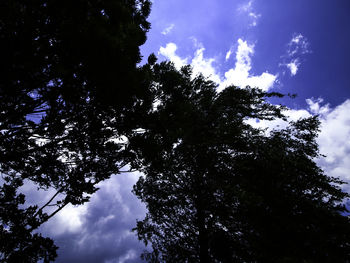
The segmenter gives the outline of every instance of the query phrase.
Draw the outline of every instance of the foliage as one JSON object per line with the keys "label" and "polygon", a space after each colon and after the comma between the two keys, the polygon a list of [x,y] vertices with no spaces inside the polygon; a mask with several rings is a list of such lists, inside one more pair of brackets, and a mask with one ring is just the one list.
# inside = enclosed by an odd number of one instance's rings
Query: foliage
{"label": "foliage", "polygon": [[269,132],[249,125],[251,120],[262,120],[285,119],[282,113],[285,107],[269,104],[268,97],[282,97],[277,93],[267,93],[255,88],[242,89],[232,86],[226,88],[220,93],[216,93],[216,85],[200,76],[192,77],[190,67],[186,66],[178,72],[170,62],[152,65],[153,80],[152,89],[157,99],[153,111],[144,117],[144,131],[133,137],[130,143],[136,154],[144,158],[142,163],[138,163],[145,175],[135,184],[134,193],[147,205],[148,211],[145,219],[137,223],[136,229],[139,238],[146,244],[151,243],[153,251],[144,253],[142,257],[151,262],[345,262],[350,256],[350,244],[346,237],[350,235],[350,227],[348,218],[340,214],[346,210],[341,201],[348,196],[339,189],[340,180],[325,176],[314,160],[319,156],[316,140],[319,122],[315,116],[292,123],[286,128]]}
{"label": "foliage", "polygon": [[40,225],[43,219],[44,214],[40,211],[36,216],[37,211],[36,207],[31,207],[24,209],[19,207],[24,204],[25,198],[23,194],[16,195],[17,188],[21,183],[20,179],[16,182],[11,182],[11,184],[5,184],[1,187],[0,202],[0,209],[2,224],[0,227],[1,234],[0,239],[0,248],[2,253],[0,259],[3,262],[37,262],[42,259],[46,262],[53,261],[57,255],[56,252],[57,247],[54,245],[52,240],[48,238],[43,238],[39,233],[31,234],[32,230]]}
{"label": "foliage", "polygon": [[[146,41],[146,33],[150,26],[146,19],[150,11],[150,2],[146,0],[44,0],[7,0],[0,3],[0,68],[2,75],[0,82],[0,170],[3,180],[0,197],[1,244],[0,249],[1,257],[10,262],[17,262],[18,257],[27,255],[27,262],[35,262],[39,259],[52,260],[56,255],[56,248],[51,240],[32,233],[36,229],[68,204],[78,205],[88,201],[89,195],[95,192],[97,183],[120,171],[121,167],[128,163],[130,156],[125,150],[125,137],[138,120],[132,117],[137,111],[146,109],[152,105],[146,102],[149,94],[144,88],[144,69],[135,66],[140,60],[139,46]],[[29,180],[42,189],[54,188],[58,192],[41,206],[33,205],[29,207],[24,206],[25,197],[18,193],[21,185]],[[49,206],[52,212],[48,213]]]}

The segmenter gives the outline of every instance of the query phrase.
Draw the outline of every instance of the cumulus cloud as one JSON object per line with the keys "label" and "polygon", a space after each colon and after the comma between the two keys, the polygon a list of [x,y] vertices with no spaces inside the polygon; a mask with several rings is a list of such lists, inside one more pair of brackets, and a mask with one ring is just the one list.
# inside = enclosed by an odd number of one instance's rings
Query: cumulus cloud
{"label": "cumulus cloud", "polygon": [[220,85],[221,90],[225,87],[233,84],[238,86],[243,87],[248,85],[254,87],[258,87],[266,91],[272,88],[277,76],[264,71],[261,75],[256,76],[250,74],[251,68],[251,57],[254,53],[254,45],[242,40],[243,39],[237,39],[238,47],[236,53],[236,58],[235,67],[225,72],[225,78]]}
{"label": "cumulus cloud", "polygon": [[[349,99],[331,110],[328,105],[324,106],[317,106],[313,105],[314,109],[320,116],[322,122],[321,127],[321,131],[318,140],[320,147],[320,152],[327,156],[320,161],[320,164],[329,175],[338,177],[347,182],[350,183],[350,117],[349,113],[350,111],[350,100]],[[350,192],[350,184],[344,186],[344,189],[348,192]],[[315,103],[321,103],[321,101]]]}
{"label": "cumulus cloud", "polygon": [[287,67],[290,72],[291,77],[296,75],[301,64],[301,60],[302,60],[305,54],[311,53],[310,44],[306,37],[301,34],[294,33],[290,41],[288,42],[286,52],[282,57],[282,63],[280,63],[280,66],[285,67]]}
{"label": "cumulus cloud", "polygon": [[250,22],[249,26],[252,27],[253,27],[257,26],[259,18],[261,17],[261,14],[258,14],[256,11],[255,12],[253,7],[254,1],[252,0],[249,1],[239,6],[237,10],[240,12],[238,13],[243,13],[247,15],[248,15]]}
{"label": "cumulus cloud", "polygon": [[[224,73],[223,76],[218,71],[215,66],[216,59],[212,58],[205,58],[204,55],[205,48],[201,45],[197,44],[197,48],[190,63],[192,65],[194,74],[202,73],[206,77],[219,84],[219,91],[230,85],[234,85],[244,87],[248,85],[254,87],[258,87],[266,91],[272,88],[278,76],[264,71],[261,75],[252,75],[250,72],[252,68],[251,63],[251,57],[254,53],[254,44],[248,44],[248,42],[238,38],[235,60],[235,66]],[[169,43],[164,47],[160,47],[159,54],[174,62],[175,66],[178,68],[186,64],[189,59],[187,58],[182,58],[176,54],[177,47],[175,43]],[[226,55],[226,59],[229,59],[233,51],[231,48]]]}
{"label": "cumulus cloud", "polygon": [[201,48],[196,50],[194,57],[191,62],[192,68],[193,66],[193,75],[197,75],[201,73],[212,80],[217,83],[220,83],[221,81],[219,74],[216,71],[213,64],[216,60],[213,58],[204,58],[203,54],[205,50],[205,48]]}
{"label": "cumulus cloud", "polygon": [[177,46],[175,43],[169,43],[164,47],[160,47],[160,49],[158,53],[162,55],[168,59],[168,60],[172,61],[177,68],[180,68],[185,65],[188,64],[188,59],[186,58],[182,59],[181,57],[176,54]]}
{"label": "cumulus cloud", "polygon": [[165,28],[161,33],[161,34],[166,35],[168,34],[174,29],[175,25],[173,24],[171,24]]}
{"label": "cumulus cloud", "polygon": [[[220,83],[221,81],[220,77],[215,68],[213,64],[216,60],[213,58],[205,58],[204,53],[205,49],[202,44],[195,39],[193,39],[195,47],[198,47],[194,54],[194,56],[190,62],[193,68],[194,75],[201,73],[206,77],[216,82],[216,83]],[[178,69],[185,65],[189,63],[189,58],[182,58],[176,54],[177,46],[175,43],[169,43],[164,47],[160,47],[159,53],[169,60],[173,62],[176,68]]]}

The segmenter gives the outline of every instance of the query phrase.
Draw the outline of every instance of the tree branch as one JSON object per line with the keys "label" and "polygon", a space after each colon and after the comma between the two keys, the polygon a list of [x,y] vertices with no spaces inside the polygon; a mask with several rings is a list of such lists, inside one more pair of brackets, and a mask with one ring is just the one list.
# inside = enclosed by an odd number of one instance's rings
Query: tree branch
{"label": "tree branch", "polygon": [[41,211],[43,211],[44,208],[50,205],[50,204],[59,193],[61,193],[62,189],[59,189],[49,200],[49,201],[42,206],[34,215],[35,218]]}

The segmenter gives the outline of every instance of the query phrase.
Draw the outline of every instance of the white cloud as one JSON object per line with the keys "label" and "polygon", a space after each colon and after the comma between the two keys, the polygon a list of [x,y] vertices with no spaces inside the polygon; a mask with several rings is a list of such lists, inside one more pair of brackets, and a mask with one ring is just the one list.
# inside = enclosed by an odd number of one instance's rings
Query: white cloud
{"label": "white cloud", "polygon": [[169,60],[173,62],[176,68],[180,68],[188,63],[187,61],[188,59],[186,58],[182,59],[181,57],[176,54],[177,46],[175,43],[169,43],[164,47],[160,47],[159,54],[163,55],[165,57]]}
{"label": "white cloud", "polygon": [[[196,44],[197,49],[190,63],[193,68],[194,75],[201,73],[218,84],[219,84],[219,91],[230,85],[234,85],[244,87],[248,85],[252,87],[258,87],[266,91],[272,88],[278,76],[265,72],[259,75],[252,75],[250,72],[252,68],[251,63],[251,57],[254,53],[254,45],[247,42],[241,39],[238,39],[238,44],[235,59],[236,57],[235,67],[230,69],[221,76],[221,75],[215,67],[214,65],[216,61],[214,58],[205,58],[204,53],[205,49],[202,44]],[[177,46],[173,43],[169,43],[164,47],[160,47],[159,54],[174,62],[175,66],[178,68],[186,64],[189,58],[182,58],[176,54]],[[227,60],[231,57],[232,51],[232,47],[226,55]]]}
{"label": "white cloud", "polygon": [[174,29],[175,25],[174,24],[170,24],[169,26],[164,29],[161,33],[161,34],[166,35],[168,34]]}
{"label": "white cloud", "polygon": [[300,67],[302,58],[306,54],[311,53],[310,44],[306,37],[299,33],[299,34],[294,33],[290,41],[288,42],[286,52],[282,57],[282,63],[280,63],[280,66],[284,66],[288,68],[290,72],[291,76],[295,76],[297,73]]}
{"label": "white cloud", "polygon": [[250,27],[254,27],[257,26],[259,18],[261,17],[261,14],[256,13],[254,10],[253,5],[254,1],[252,0],[249,1],[239,6],[237,10],[238,10],[239,13],[242,13],[247,14],[250,20],[250,24],[249,25]]}
{"label": "white cloud", "polygon": [[300,34],[298,35],[296,35],[292,38],[290,43],[296,43],[297,44],[302,40],[303,36]]}
{"label": "white cloud", "polygon": [[251,60],[250,56],[254,54],[254,45],[249,45],[247,42],[242,40],[243,39],[238,39],[238,46],[236,54],[236,69],[238,70],[249,71],[251,68]]}
{"label": "white cloud", "polygon": [[232,51],[232,47],[226,54],[225,59],[226,61],[229,60],[230,56],[231,58]]}
{"label": "white cloud", "polygon": [[254,53],[254,44],[249,44],[241,39],[238,39],[238,47],[236,53],[236,60],[235,67],[225,72],[225,78],[220,85],[220,89],[230,85],[235,85],[243,87],[248,85],[254,87],[258,87],[266,91],[271,89],[276,80],[277,76],[264,71],[260,76],[253,76],[250,74],[251,66],[251,57]]}
{"label": "white cloud", "polygon": [[251,0],[243,4],[238,7],[238,11],[248,12],[252,10],[252,8],[253,0]]}
{"label": "white cloud", "polygon": [[294,33],[292,38],[288,44],[288,48],[287,53],[291,56],[298,53],[300,54],[304,54],[311,53],[310,47],[310,43],[308,41],[306,37],[299,33],[299,34]]}
{"label": "white cloud", "polygon": [[203,54],[205,50],[205,48],[201,48],[196,50],[194,57],[191,62],[191,64],[193,68],[193,74],[195,75],[199,75],[197,74],[201,73],[206,77],[217,83],[220,83],[221,81],[220,77],[216,71],[213,65],[216,59],[212,58],[207,58],[209,59],[204,58]]}
{"label": "white cloud", "polygon": [[[315,112],[321,113],[321,131],[318,140],[320,147],[320,152],[327,156],[319,162],[326,172],[328,174],[332,176],[338,177],[347,182],[350,183],[350,110],[350,100],[349,99],[331,110],[328,105],[321,107],[314,107]],[[347,185],[343,187],[350,193],[350,186]],[[318,104],[321,102],[315,102]]]}
{"label": "white cloud", "polygon": [[296,74],[298,70],[299,65],[300,67],[300,63],[298,59],[295,59],[293,60],[289,63],[285,65],[289,68],[291,76],[297,75]]}
{"label": "white cloud", "polygon": [[199,49],[204,48],[203,44],[199,41],[198,40],[196,37],[192,36],[191,38],[190,36],[190,40],[192,40],[193,46],[197,49]]}
{"label": "white cloud", "polygon": [[253,13],[255,12],[250,12],[249,14],[249,18],[250,17],[252,21],[251,20],[250,26],[253,27],[257,26],[258,19],[261,17],[261,14]]}
{"label": "white cloud", "polygon": [[329,104],[328,104],[321,106],[322,102],[323,104],[323,99],[321,98],[316,99],[312,98],[310,99],[306,99],[306,101],[309,107],[310,111],[314,114],[320,115],[324,116],[330,112],[330,109]]}
{"label": "white cloud", "polygon": [[[198,42],[195,38],[193,38],[194,44],[198,49],[196,50],[192,59],[190,63],[193,68],[193,72],[194,76],[201,73],[206,77],[212,80],[217,83],[221,83],[220,77],[217,72],[213,64],[216,60],[213,58],[204,58],[203,54],[205,50],[202,44]],[[187,58],[182,58],[176,54],[177,47],[175,43],[169,43],[164,47],[160,47],[159,53],[169,60],[173,62],[176,68],[178,69],[187,64],[189,59]]]}
{"label": "white cloud", "polygon": [[302,55],[306,54],[311,53],[310,44],[307,39],[303,35],[299,34],[294,34],[294,36],[290,41],[287,46],[287,55],[291,58]]}
{"label": "white cloud", "polygon": [[50,228],[51,233],[53,236],[60,235],[67,232],[70,233],[76,233],[82,230],[83,225],[85,217],[87,210],[87,206],[77,206],[67,205],[66,207],[59,212],[56,216],[51,219],[53,221],[49,221],[51,224],[57,226],[55,227]]}

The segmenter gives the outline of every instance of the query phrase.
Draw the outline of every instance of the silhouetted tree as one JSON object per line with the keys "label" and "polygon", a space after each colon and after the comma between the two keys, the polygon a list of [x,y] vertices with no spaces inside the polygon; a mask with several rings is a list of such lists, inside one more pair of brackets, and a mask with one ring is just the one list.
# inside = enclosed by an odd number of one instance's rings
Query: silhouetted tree
{"label": "silhouetted tree", "polygon": [[[30,0],[26,1],[14,0],[5,0],[0,2],[0,68],[2,75],[0,79],[0,171],[3,180],[0,195],[0,258],[7,262],[35,262],[40,258],[46,262],[55,258],[56,248],[50,240],[32,232],[68,204],[78,205],[88,201],[90,195],[98,189],[94,185],[116,173],[127,164],[130,157],[125,150],[125,138],[136,124],[137,118],[132,115],[151,107],[148,90],[143,89],[146,78],[144,69],[136,66],[140,59],[139,46],[145,42],[149,24],[146,19],[150,11],[150,0]],[[29,180],[41,189],[55,188],[56,192],[45,205],[24,206],[25,196],[19,192],[19,188]]]}
{"label": "silhouetted tree", "polygon": [[199,76],[193,78],[189,66],[177,71],[170,62],[152,66],[154,81],[152,87],[157,99],[152,112],[145,119],[144,130],[130,140],[136,154],[145,158],[141,165],[144,174],[134,187],[134,193],[147,205],[148,211],[145,219],[137,223],[136,229],[139,239],[152,244],[153,251],[144,253],[142,257],[151,262],[348,262],[350,245],[348,239],[350,232],[350,226],[348,218],[340,214],[346,210],[341,201],[348,196],[339,189],[340,180],[325,176],[314,160],[320,155],[315,140],[319,124],[317,118],[305,119],[292,123],[285,129],[269,132],[250,126],[248,120],[272,120],[278,118],[285,119],[282,113],[283,107],[270,104],[267,99],[272,96],[282,97],[277,93],[267,93],[255,88],[240,89],[231,85],[218,94],[214,83]]}

